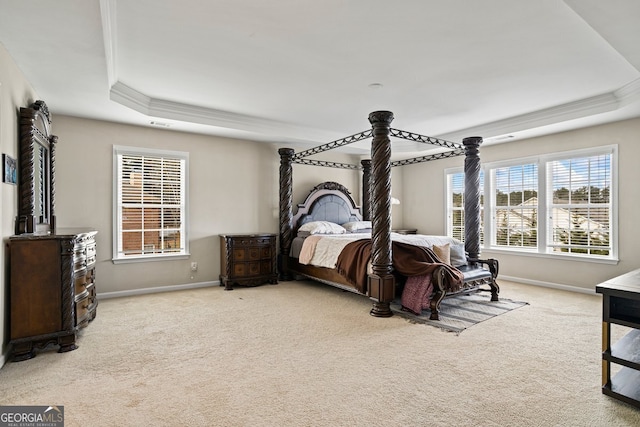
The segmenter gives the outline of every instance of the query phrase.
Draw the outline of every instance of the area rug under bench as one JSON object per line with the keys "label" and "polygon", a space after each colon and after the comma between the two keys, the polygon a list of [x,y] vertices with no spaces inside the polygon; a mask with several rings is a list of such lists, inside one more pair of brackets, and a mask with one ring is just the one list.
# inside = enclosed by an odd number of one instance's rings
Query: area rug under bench
{"label": "area rug under bench", "polygon": [[499,301],[491,301],[491,294],[482,292],[484,293],[465,294],[461,294],[445,298],[441,303],[440,310],[440,320],[430,320],[430,310],[425,310],[419,315],[403,310],[398,299],[391,303],[391,309],[395,314],[406,318],[412,322],[426,324],[440,328],[444,330],[459,333],[476,324],[521,307],[529,304],[528,303],[501,298]]}

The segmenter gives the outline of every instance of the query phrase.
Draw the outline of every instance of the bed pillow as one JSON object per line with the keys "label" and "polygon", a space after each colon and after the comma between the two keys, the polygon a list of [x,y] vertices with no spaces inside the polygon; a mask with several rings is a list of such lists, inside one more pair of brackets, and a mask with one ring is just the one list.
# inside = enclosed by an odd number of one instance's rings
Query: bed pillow
{"label": "bed pillow", "polygon": [[370,230],[372,228],[372,224],[371,221],[351,221],[353,222],[349,222],[342,224],[342,227],[345,228],[347,232],[354,232],[366,230]]}
{"label": "bed pillow", "polygon": [[299,229],[298,232],[309,233],[310,235],[317,234],[343,234],[347,232],[345,228],[338,224],[332,222],[326,221],[312,221],[302,225]]}
{"label": "bed pillow", "polygon": [[432,250],[441,261],[446,264],[450,264],[451,263],[450,258],[450,245],[448,242],[447,244],[441,245],[433,245]]}
{"label": "bed pillow", "polygon": [[467,260],[465,248],[464,243],[452,245],[450,247],[450,263],[452,266],[457,267],[467,264]]}

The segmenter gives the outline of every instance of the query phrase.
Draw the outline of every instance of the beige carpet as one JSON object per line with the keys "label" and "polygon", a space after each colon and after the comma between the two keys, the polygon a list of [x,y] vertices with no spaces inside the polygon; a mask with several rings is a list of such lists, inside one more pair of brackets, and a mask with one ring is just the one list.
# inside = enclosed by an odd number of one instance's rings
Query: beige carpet
{"label": "beige carpet", "polygon": [[640,426],[640,411],[601,394],[601,297],[557,291],[501,281],[501,296],[530,304],[476,325],[459,334],[445,332],[430,326],[412,323],[400,316],[384,319],[369,316],[370,302],[363,297],[311,282],[289,282],[226,292],[219,287],[100,301],[97,320],[80,336],[79,349],[69,353],[43,352],[30,361],[6,364],[0,371],[0,405],[64,405],[66,426],[545,426]]}

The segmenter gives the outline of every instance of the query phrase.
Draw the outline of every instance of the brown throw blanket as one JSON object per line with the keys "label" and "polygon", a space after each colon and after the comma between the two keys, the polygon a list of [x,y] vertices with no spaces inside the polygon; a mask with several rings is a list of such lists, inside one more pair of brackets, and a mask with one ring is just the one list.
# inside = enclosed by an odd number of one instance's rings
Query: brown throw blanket
{"label": "brown throw blanket", "polygon": [[[416,276],[431,275],[438,266],[443,266],[445,270],[445,290],[453,292],[461,290],[463,282],[463,276],[461,272],[453,267],[441,261],[430,248],[392,241],[392,262],[394,270],[407,277]],[[371,256],[372,243],[370,239],[362,239],[348,244],[339,255],[336,264],[337,271],[343,276],[362,293],[367,293],[367,266]]]}

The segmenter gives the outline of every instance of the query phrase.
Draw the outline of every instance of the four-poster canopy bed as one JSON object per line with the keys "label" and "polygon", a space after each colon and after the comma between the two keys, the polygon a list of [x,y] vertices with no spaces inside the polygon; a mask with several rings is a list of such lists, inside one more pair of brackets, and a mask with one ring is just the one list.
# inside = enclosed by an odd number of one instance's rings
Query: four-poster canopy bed
{"label": "four-poster canopy bed", "polygon": [[[289,148],[280,148],[280,209],[279,272],[282,280],[289,280],[296,276],[303,276],[370,297],[373,301],[372,316],[387,317],[392,315],[390,304],[396,296],[397,289],[396,282],[406,279],[408,285],[412,278],[424,277],[429,286],[411,283],[412,296],[426,297],[426,308],[431,309],[431,318],[437,320],[440,302],[446,295],[477,290],[484,284],[490,287],[493,301],[497,301],[499,288],[496,282],[498,271],[498,260],[480,260],[480,168],[479,147],[482,141],[480,137],[465,138],[462,145],[455,143],[391,128],[393,113],[386,111],[375,111],[368,116],[373,129],[298,153]],[[457,240],[441,236],[399,236],[391,231],[391,168],[461,155],[465,155],[465,234],[463,262],[454,267],[442,261],[443,255],[435,253],[440,244],[455,244]],[[362,213],[346,188],[336,182],[327,182],[317,185],[293,215],[293,163],[359,170],[363,170]],[[371,138],[371,160],[364,160],[358,165],[311,160],[306,157],[362,140]],[[391,161],[391,136],[446,148],[444,152],[405,160]],[[352,225],[371,227],[365,233],[343,234],[342,227],[333,224]],[[311,230],[311,234],[325,226],[329,227],[327,237],[316,236],[304,238],[302,230]]]}

